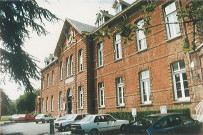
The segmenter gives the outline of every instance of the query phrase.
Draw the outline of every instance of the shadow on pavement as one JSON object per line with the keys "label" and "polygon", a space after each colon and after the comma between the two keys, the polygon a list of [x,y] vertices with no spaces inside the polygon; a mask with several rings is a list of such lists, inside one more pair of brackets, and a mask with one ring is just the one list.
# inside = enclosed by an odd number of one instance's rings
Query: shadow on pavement
{"label": "shadow on pavement", "polygon": [[18,133],[14,133],[4,134],[3,133],[0,135],[23,135],[23,133],[21,132],[16,132]]}

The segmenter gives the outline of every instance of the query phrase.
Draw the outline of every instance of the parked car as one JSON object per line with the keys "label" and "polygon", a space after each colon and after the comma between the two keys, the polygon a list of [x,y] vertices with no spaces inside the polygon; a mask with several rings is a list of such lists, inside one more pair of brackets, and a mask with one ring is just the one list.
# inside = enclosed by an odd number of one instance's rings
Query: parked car
{"label": "parked car", "polygon": [[59,130],[60,131],[65,130],[66,131],[70,130],[71,124],[75,122],[79,121],[85,117],[87,115],[85,114],[68,114],[63,117],[59,118],[60,119],[55,122],[55,128]]}
{"label": "parked car", "polygon": [[36,123],[41,122],[43,123],[48,122],[52,119],[54,118],[50,115],[48,114],[38,114],[35,119],[35,121]]}
{"label": "parked car", "polygon": [[9,119],[12,121],[17,121],[19,117],[19,114],[13,114]]}
{"label": "parked car", "polygon": [[201,126],[201,123],[197,122],[199,121],[194,120],[190,117],[182,114],[157,114],[153,115],[150,115],[139,119],[134,122],[129,124],[125,126],[123,132],[126,134],[199,134]]}
{"label": "parked car", "polygon": [[23,115],[19,115],[18,120],[19,121],[35,121],[35,116],[32,114],[21,114]]}
{"label": "parked car", "polygon": [[129,124],[129,121],[125,120],[116,120],[115,118],[108,114],[97,114],[95,115],[88,115],[83,119],[81,121],[74,123],[76,124],[71,124],[71,132],[75,134],[86,134],[84,133],[93,134],[97,134],[103,132],[113,131],[121,129],[120,130],[126,125]]}

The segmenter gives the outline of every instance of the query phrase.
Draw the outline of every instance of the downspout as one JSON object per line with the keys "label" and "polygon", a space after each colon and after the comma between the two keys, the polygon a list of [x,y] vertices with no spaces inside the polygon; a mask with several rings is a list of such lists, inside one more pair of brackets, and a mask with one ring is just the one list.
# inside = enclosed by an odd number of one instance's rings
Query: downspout
{"label": "downspout", "polygon": [[75,61],[74,59],[75,63],[76,64],[72,64],[75,65],[75,101],[76,113],[75,111],[76,115],[78,110],[77,106],[78,102],[77,103],[78,99],[78,98],[77,94],[78,96],[77,91],[77,73],[76,75],[77,68],[77,64],[76,66],[77,60],[77,40],[76,38],[75,49]]}
{"label": "downspout", "polygon": [[[190,69],[191,81],[193,88],[194,97],[192,98],[195,98],[194,86],[193,81],[193,76],[191,66],[190,68],[191,62],[190,57],[190,53],[189,52],[187,53],[188,55],[189,69]],[[182,16],[181,14],[181,19],[183,26],[183,28],[185,39],[188,39],[185,25],[184,20],[182,17]],[[181,0],[178,0],[178,5],[180,10],[182,6],[181,4]]]}

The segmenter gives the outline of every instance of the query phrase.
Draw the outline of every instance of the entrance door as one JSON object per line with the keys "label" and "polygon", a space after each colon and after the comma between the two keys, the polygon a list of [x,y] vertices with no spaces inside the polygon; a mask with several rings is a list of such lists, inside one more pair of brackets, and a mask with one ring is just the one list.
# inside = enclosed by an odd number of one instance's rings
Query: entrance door
{"label": "entrance door", "polygon": [[66,109],[67,113],[67,114],[71,114],[72,112],[72,93],[71,89],[68,89],[67,94],[67,111]]}

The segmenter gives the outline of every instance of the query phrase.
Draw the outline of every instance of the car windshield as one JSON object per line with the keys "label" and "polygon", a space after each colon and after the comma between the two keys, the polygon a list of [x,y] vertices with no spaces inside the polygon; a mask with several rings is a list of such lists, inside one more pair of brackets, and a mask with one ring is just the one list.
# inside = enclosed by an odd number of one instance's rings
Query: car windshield
{"label": "car windshield", "polygon": [[92,115],[87,115],[86,117],[81,120],[81,122],[88,122],[93,120],[94,116]]}
{"label": "car windshield", "polygon": [[149,117],[144,117],[134,122],[133,125],[138,126],[142,126],[149,127],[151,125],[153,125],[151,124],[160,118],[160,116],[147,116]]}

